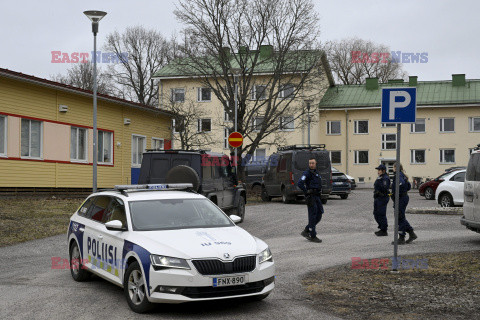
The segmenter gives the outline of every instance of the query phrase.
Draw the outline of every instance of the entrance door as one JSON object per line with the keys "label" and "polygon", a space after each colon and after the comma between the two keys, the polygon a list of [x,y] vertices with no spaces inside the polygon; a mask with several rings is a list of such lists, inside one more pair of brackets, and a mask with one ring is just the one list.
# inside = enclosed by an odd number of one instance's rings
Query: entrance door
{"label": "entrance door", "polygon": [[387,174],[391,177],[395,176],[394,175],[393,166],[395,162],[396,161],[388,160],[382,160],[381,163],[382,164],[387,168]]}

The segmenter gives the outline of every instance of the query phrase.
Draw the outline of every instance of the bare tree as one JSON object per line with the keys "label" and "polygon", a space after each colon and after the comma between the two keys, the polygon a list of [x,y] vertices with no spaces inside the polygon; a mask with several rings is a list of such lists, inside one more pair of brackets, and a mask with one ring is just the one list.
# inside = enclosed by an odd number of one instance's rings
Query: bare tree
{"label": "bare tree", "polygon": [[[304,124],[305,103],[296,103],[299,101],[312,99],[318,95],[318,78],[324,70],[319,67],[323,54],[318,45],[319,30],[318,25],[319,20],[312,0],[181,0],[175,12],[177,19],[185,25],[182,52],[185,58],[176,61],[177,72],[199,76],[203,83],[221,102],[230,119],[234,120],[235,82],[238,78],[238,131],[248,138],[238,150],[238,155],[247,154],[252,155],[259,144],[265,143],[267,137],[274,137],[279,134],[280,122],[293,121],[297,128]],[[224,126],[232,131],[234,122],[225,122]]]}
{"label": "bare tree", "polygon": [[158,106],[158,86],[154,81],[153,76],[158,70],[169,62],[174,56],[174,52],[171,48],[176,48],[172,42],[165,39],[158,31],[152,30],[148,30],[141,26],[127,28],[122,34],[116,31],[107,36],[107,43],[103,50],[112,52],[118,57],[119,63],[110,66],[108,71],[116,85],[118,93],[116,94],[123,98],[152,106]]}
{"label": "bare tree", "polygon": [[338,81],[344,84],[360,84],[365,83],[365,79],[371,77],[378,77],[380,82],[384,83],[391,79],[405,78],[408,75],[403,71],[401,63],[393,62],[390,54],[390,50],[387,46],[356,38],[351,38],[338,41],[331,41],[326,43],[325,48],[332,71]]}
{"label": "bare tree", "polygon": [[[93,65],[90,61],[85,63],[78,63],[69,68],[66,75],[58,74],[50,77],[53,80],[65,84],[91,91],[93,91]],[[101,68],[97,68],[97,92],[102,94],[113,95],[114,93],[112,81],[110,75],[102,70]]]}

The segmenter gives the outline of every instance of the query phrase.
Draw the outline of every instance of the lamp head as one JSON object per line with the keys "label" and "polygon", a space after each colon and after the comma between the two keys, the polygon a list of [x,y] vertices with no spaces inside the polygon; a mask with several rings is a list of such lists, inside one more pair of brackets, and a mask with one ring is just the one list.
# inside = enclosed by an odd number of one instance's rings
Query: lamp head
{"label": "lamp head", "polygon": [[84,13],[93,23],[97,23],[108,13],[101,11],[91,10],[89,11],[84,11]]}

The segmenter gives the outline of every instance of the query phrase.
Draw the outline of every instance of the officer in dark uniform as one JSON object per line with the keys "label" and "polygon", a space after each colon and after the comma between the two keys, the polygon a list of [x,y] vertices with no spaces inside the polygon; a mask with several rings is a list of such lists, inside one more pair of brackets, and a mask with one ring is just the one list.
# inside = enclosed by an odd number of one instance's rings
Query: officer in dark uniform
{"label": "officer in dark uniform", "polygon": [[387,205],[389,201],[389,197],[390,179],[386,172],[386,166],[382,164],[374,169],[378,170],[378,177],[374,184],[374,209],[373,214],[376,221],[380,230],[375,232],[375,236],[388,236],[388,231],[387,233],[388,226],[386,213],[387,209]]}
{"label": "officer in dark uniform", "polygon": [[322,186],[321,181],[321,177],[316,169],[316,159],[312,157],[309,161],[309,170],[303,172],[302,176],[298,182],[298,186],[304,193],[308,208],[308,224],[300,234],[312,242],[320,243],[323,241],[317,237],[316,226],[320,221],[324,212],[322,203],[321,202],[321,192]]}

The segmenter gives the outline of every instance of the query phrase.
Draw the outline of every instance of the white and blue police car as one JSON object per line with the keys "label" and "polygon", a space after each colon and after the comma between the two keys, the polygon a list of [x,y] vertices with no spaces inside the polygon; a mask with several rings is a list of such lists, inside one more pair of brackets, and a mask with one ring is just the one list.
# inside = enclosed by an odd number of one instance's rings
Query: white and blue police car
{"label": "white and blue police car", "polygon": [[236,216],[228,216],[212,202],[203,196],[189,190],[192,184],[172,184],[168,185],[134,185],[116,186],[114,190],[97,192],[89,196],[71,218],[68,231],[68,244],[71,263],[71,274],[75,281],[84,281],[93,273],[124,288],[126,299],[132,310],[139,313],[148,311],[155,303],[177,303],[232,298],[249,297],[260,300],[266,297],[274,288],[274,275],[275,269],[272,254],[266,243],[234,224],[241,219]]}

